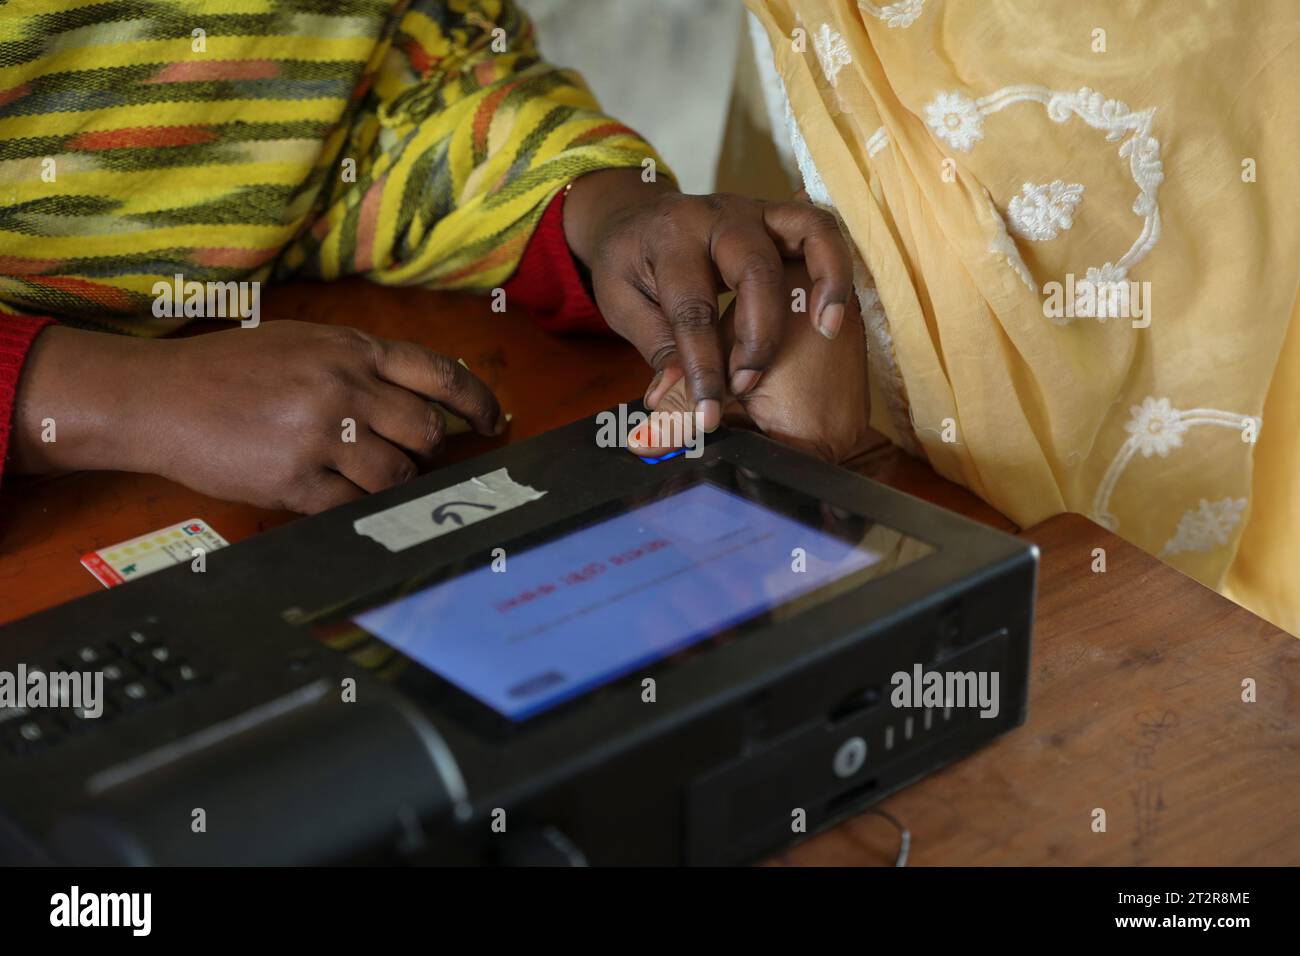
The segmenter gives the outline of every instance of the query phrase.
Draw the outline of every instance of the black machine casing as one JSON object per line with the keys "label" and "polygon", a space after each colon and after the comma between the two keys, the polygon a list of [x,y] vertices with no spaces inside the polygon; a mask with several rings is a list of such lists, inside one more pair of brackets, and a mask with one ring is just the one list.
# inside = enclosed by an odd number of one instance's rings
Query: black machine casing
{"label": "black machine casing", "polygon": [[[76,650],[90,644],[137,656],[163,645],[172,660],[192,661],[205,680],[72,731],[60,717],[37,745],[18,738],[16,716],[0,721],[0,862],[83,864],[292,864],[337,862],[723,864],[751,861],[832,824],[987,743],[1025,720],[1037,552],[1033,546],[748,432],[720,430],[707,440],[703,456],[647,464],[618,449],[596,447],[597,422],[587,419],[212,553],[202,575],[182,565],[0,627],[0,668],[76,666]],[[933,553],[858,587],[678,662],[664,660],[507,732],[483,732],[382,680],[316,640],[302,621],[355,595],[453,563],[485,563],[493,548],[721,460],[934,545]],[[355,519],[502,467],[546,496],[395,554],[353,530]],[[947,714],[891,706],[889,676],[920,664],[931,670],[998,671],[1001,711],[991,720],[968,708]],[[866,762],[844,776],[843,749],[865,743]],[[342,703],[340,687],[347,677],[356,681],[356,703]],[[656,678],[656,701],[643,702],[641,680]],[[802,810],[806,832],[791,826]]]}

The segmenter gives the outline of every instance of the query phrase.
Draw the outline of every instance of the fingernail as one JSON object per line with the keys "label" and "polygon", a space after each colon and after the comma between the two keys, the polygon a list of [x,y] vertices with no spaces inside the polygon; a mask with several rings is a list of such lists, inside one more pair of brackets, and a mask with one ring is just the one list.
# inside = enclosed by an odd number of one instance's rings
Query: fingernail
{"label": "fingernail", "polygon": [[719,426],[721,419],[721,412],[720,403],[715,400],[702,400],[697,405],[696,410],[701,428],[706,432],[711,432]]}
{"label": "fingernail", "polygon": [[658,387],[663,379],[664,373],[662,369],[654,374],[646,390],[644,397],[644,402],[648,407],[651,403],[651,396]]}
{"label": "fingernail", "polygon": [[493,436],[499,436],[505,432],[509,422],[510,417],[502,411],[499,415],[493,431]]}
{"label": "fingernail", "polygon": [[761,373],[757,370],[751,369],[742,369],[735,374],[732,379],[732,389],[734,394],[738,396],[746,394],[753,388]]}
{"label": "fingernail", "polygon": [[649,425],[649,421],[643,423],[630,433],[627,440],[629,447],[645,447],[648,439],[647,432]]}
{"label": "fingernail", "polygon": [[837,335],[844,320],[844,306],[839,303],[829,303],[820,311],[818,328],[820,333],[829,340],[833,340]]}

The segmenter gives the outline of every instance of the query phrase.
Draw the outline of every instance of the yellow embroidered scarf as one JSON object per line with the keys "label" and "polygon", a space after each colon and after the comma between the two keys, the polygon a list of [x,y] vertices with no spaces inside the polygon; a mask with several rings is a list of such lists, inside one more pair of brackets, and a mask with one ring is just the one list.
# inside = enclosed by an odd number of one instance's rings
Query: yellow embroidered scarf
{"label": "yellow embroidered scarf", "polygon": [[861,259],[871,361],[873,424],[1025,527],[1061,511],[1079,511],[1295,633],[1300,633],[1300,395],[1300,334],[1295,317],[1300,256],[1300,109],[1300,7],[1290,0],[1068,3],[1033,0],[853,2],[849,0],[746,0],[765,28],[796,124],[795,148],[811,195],[841,214]]}

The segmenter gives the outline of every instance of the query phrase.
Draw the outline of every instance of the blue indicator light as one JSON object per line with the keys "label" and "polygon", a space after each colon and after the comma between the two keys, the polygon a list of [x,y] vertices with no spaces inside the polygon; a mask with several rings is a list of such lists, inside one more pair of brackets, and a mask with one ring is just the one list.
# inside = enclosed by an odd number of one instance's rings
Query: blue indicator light
{"label": "blue indicator light", "polygon": [[656,458],[646,457],[637,455],[644,463],[655,464],[683,455],[687,449],[679,449]]}

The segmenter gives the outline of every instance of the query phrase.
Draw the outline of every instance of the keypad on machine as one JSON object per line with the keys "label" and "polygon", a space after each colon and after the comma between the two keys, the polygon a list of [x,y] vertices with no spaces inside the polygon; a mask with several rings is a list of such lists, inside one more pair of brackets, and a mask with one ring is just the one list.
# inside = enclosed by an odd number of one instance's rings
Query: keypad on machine
{"label": "keypad on machine", "polygon": [[103,674],[103,709],[99,717],[88,717],[83,708],[51,707],[30,710],[18,716],[0,713],[0,750],[19,754],[35,752],[55,744],[70,736],[121,717],[139,712],[207,681],[210,675],[206,667],[163,638],[156,628],[142,625],[105,640],[82,645],[57,658],[52,666],[39,669]]}

